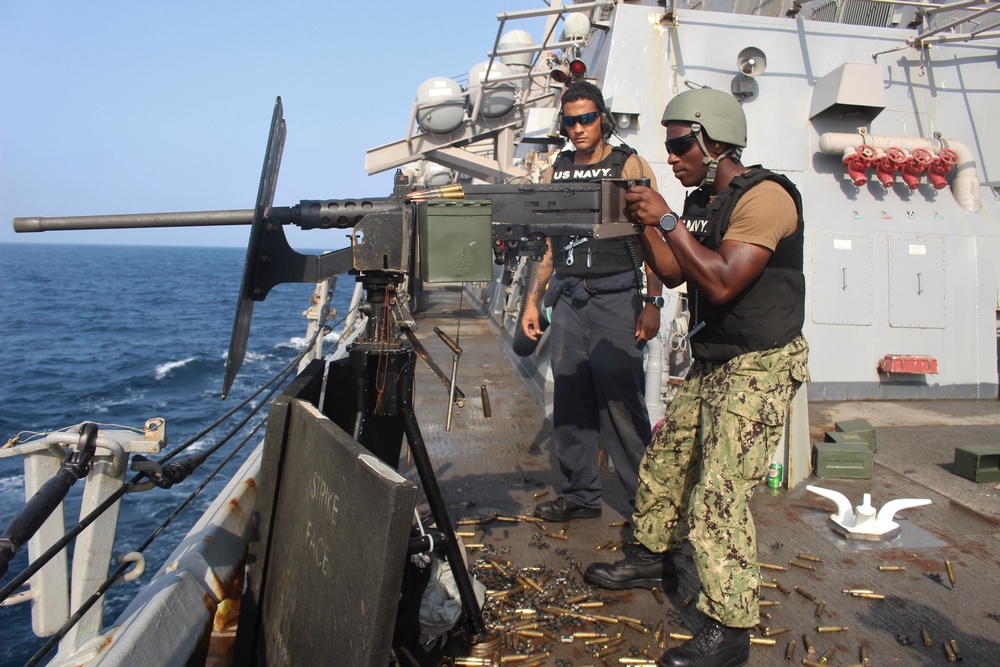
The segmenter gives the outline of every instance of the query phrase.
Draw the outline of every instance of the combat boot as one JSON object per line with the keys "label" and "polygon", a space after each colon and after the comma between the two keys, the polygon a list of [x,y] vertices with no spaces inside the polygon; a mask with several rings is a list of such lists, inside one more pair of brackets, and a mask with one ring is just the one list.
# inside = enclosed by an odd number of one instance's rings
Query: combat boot
{"label": "combat boot", "polygon": [[709,618],[694,637],[680,646],[666,651],[658,662],[658,667],[741,667],[749,662],[750,646],[749,629],[724,626],[714,619]]}
{"label": "combat boot", "polygon": [[605,563],[593,563],[588,566],[584,576],[584,581],[606,588],[617,590],[641,587],[649,589],[656,588],[665,592],[677,591],[678,585],[678,577],[676,567],[669,551],[665,553],[654,553],[641,544],[626,546],[624,559],[613,564]]}

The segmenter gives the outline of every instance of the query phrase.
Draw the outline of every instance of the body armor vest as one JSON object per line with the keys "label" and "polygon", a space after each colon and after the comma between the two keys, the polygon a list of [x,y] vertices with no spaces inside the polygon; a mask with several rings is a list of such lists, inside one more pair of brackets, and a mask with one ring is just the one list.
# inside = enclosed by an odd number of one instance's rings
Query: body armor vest
{"label": "body armor vest", "polygon": [[[639,250],[629,236],[607,239],[589,238],[573,248],[573,262],[570,266],[566,262],[569,251],[565,247],[577,238],[565,236],[552,236],[551,240],[553,255],[553,269],[556,274],[589,278],[606,276],[636,269],[640,264],[638,257]],[[609,155],[599,163],[588,165],[577,165],[573,163],[574,151],[564,151],[559,154],[552,167],[552,182],[592,181],[620,178],[625,161],[636,152],[624,147],[613,146]]]}
{"label": "body armor vest", "polygon": [[775,181],[787,191],[795,203],[797,215],[797,227],[792,235],[779,241],[762,274],[739,295],[726,304],[713,305],[693,283],[689,284],[692,328],[704,322],[704,328],[691,338],[692,353],[695,359],[722,362],[748,352],[767,350],[785,345],[799,335],[804,321],[805,284],[803,270],[803,218],[801,198],[795,185],[785,176],[768,171],[757,165],[732,180],[727,188],[711,202],[708,189],[697,189],[685,201],[683,221],[702,246],[717,251],[729,226],[731,217],[738,201],[749,189],[765,180]]}

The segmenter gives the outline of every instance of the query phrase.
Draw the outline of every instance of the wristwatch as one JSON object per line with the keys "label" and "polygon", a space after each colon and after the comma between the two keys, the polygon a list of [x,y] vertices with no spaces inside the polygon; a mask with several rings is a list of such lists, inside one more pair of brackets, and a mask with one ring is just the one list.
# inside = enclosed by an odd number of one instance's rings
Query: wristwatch
{"label": "wristwatch", "polygon": [[679,222],[679,218],[677,214],[673,212],[669,212],[661,216],[658,227],[665,234],[674,230]]}
{"label": "wristwatch", "polygon": [[656,295],[658,296],[646,296],[644,299],[645,303],[649,303],[654,305],[658,308],[662,309],[665,305],[665,301],[662,296]]}

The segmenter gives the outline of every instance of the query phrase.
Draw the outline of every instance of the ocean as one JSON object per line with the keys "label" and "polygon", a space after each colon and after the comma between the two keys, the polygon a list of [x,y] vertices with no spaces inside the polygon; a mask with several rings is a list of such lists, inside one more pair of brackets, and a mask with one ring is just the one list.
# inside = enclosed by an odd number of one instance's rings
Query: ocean
{"label": "ocean", "polygon": [[[245,255],[242,248],[156,247],[34,244],[0,244],[0,311],[4,321],[0,341],[0,445],[22,432],[46,432],[86,421],[140,427],[151,417],[165,418],[169,449],[190,439],[295,358],[303,346],[312,285],[279,285],[255,306],[246,358],[227,400],[220,399],[226,360]],[[187,481],[174,487],[127,495],[123,500],[115,553],[124,553],[137,547],[243,437],[237,436]],[[114,585],[107,593],[105,624],[112,622],[139,588],[145,585],[261,437],[263,430],[146,551],[146,573],[134,583]],[[0,665],[22,665],[45,643],[31,633],[30,602],[0,608]],[[0,529],[4,528],[25,503],[22,457],[0,458]],[[346,312],[354,282],[352,277],[342,276],[332,305],[340,317]],[[79,499],[85,482],[76,483],[65,505],[67,529],[79,518]],[[2,586],[28,564],[25,545],[12,561]],[[194,448],[203,450],[218,441],[210,434]]]}

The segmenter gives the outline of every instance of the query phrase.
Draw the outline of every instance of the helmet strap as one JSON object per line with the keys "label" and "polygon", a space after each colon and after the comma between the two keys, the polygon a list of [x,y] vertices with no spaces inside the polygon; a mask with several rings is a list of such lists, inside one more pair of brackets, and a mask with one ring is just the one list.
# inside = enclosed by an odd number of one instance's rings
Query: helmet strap
{"label": "helmet strap", "polygon": [[714,182],[719,162],[725,158],[730,156],[737,161],[739,160],[743,149],[740,147],[731,146],[717,157],[712,157],[705,144],[703,139],[702,126],[698,123],[692,123],[691,127],[691,131],[695,136],[697,142],[703,154],[703,164],[707,166],[707,173],[699,187],[711,186]]}
{"label": "helmet strap", "polygon": [[701,124],[696,122],[691,124],[691,133],[694,135],[699,147],[703,154],[703,162],[708,168],[706,176],[698,187],[710,186],[714,181],[718,165],[719,159],[712,157],[704,142]]}

